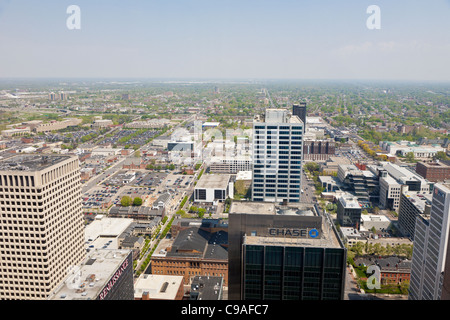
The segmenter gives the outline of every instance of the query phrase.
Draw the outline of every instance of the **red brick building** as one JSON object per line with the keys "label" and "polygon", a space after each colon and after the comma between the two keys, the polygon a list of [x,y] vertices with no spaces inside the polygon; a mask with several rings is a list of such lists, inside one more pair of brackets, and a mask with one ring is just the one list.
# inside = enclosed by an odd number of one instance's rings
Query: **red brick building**
{"label": "red brick building", "polygon": [[416,165],[416,173],[420,175],[424,178],[432,182],[442,181],[450,179],[450,161],[441,161],[437,162],[418,162]]}

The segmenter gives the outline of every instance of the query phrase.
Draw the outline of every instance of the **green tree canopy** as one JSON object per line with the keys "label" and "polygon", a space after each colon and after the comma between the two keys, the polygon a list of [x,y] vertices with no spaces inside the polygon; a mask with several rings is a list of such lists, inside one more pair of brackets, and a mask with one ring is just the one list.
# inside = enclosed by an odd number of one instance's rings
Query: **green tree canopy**
{"label": "green tree canopy", "polygon": [[136,206],[141,206],[143,202],[143,200],[139,197],[135,197],[133,200],[133,205]]}
{"label": "green tree canopy", "polygon": [[125,207],[126,207],[130,206],[133,202],[132,198],[128,196],[123,196],[125,197],[122,197],[121,201],[121,205]]}

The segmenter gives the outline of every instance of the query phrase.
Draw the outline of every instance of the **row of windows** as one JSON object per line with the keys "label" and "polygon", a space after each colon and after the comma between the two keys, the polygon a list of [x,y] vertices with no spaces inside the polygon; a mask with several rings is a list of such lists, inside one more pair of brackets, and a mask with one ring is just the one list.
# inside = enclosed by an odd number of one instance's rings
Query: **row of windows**
{"label": "row of windows", "polygon": [[[301,126],[267,126],[267,129],[272,130],[278,130],[276,129],[285,130],[290,130],[288,129],[296,130],[303,130],[303,127]],[[256,125],[255,128],[257,130],[266,129],[266,126],[264,125]],[[302,131],[300,131],[301,134]]]}

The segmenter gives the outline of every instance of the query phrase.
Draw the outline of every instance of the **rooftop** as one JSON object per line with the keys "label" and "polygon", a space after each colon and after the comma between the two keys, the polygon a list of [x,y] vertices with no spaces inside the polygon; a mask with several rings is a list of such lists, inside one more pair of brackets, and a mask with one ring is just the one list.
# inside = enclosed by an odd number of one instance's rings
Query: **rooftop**
{"label": "rooftop", "polygon": [[219,300],[221,297],[223,278],[215,276],[195,276],[192,281],[191,288],[191,300],[209,300],[207,301],[215,300]]}
{"label": "rooftop", "polygon": [[135,298],[142,298],[144,293],[148,293],[150,299],[165,300],[175,300],[179,289],[183,284],[183,276],[158,275],[152,274],[142,274],[136,281],[134,285],[135,293]]}
{"label": "rooftop", "polygon": [[241,201],[233,201],[230,208],[229,213],[231,214],[235,213],[242,214],[256,214],[279,215],[299,215],[308,216],[317,215],[315,208],[310,204],[291,204],[291,203],[287,206],[280,205],[270,202],[263,202]]}
{"label": "rooftop", "polygon": [[85,229],[85,241],[89,244],[94,241],[98,238],[109,238],[110,241],[112,237],[113,238],[118,237],[133,223],[133,219],[123,218],[111,218],[105,217],[99,220],[95,220],[88,225]]}
{"label": "rooftop", "polygon": [[228,188],[228,184],[230,180],[231,176],[226,174],[225,175],[217,174],[203,174],[200,179],[197,183],[195,188],[198,189],[205,189],[209,188],[216,189],[224,189]]}
{"label": "rooftop", "polygon": [[172,245],[171,250],[167,253],[166,257],[194,257],[203,259],[226,260],[228,259],[228,253],[227,249],[228,241],[228,233],[223,231],[212,233],[210,233],[204,230],[200,229],[200,226],[194,226],[181,230],[178,234]]}
{"label": "rooftop", "polygon": [[100,249],[91,252],[78,270],[74,269],[72,273],[65,280],[60,287],[56,289],[52,296],[49,297],[49,300],[92,300],[97,298],[107,282],[118,269],[128,256],[130,254],[130,250],[120,250]]}
{"label": "rooftop", "polygon": [[332,228],[328,221],[324,218],[322,218],[322,227],[319,233],[319,236],[315,238],[291,237],[287,236],[280,237],[280,236],[256,236],[245,234],[243,244],[248,245],[281,246],[307,247],[336,248],[343,248],[343,245],[338,236]]}
{"label": "rooftop", "polygon": [[72,158],[76,158],[76,156],[68,155],[50,155],[28,154],[19,155],[0,160],[0,171],[22,171],[29,172],[40,171],[67,160]]}
{"label": "rooftop", "polygon": [[443,168],[450,168],[450,164],[445,163],[447,162],[436,161],[434,162],[419,162],[416,164],[420,164],[428,168],[434,168],[438,167]]}
{"label": "rooftop", "polygon": [[432,200],[432,192],[428,192],[426,193],[415,191],[404,191],[403,193],[408,199],[420,212],[424,213],[425,211],[426,205],[431,206]]}
{"label": "rooftop", "polygon": [[348,195],[344,195],[339,198],[340,203],[342,204],[344,208],[351,208],[349,209],[355,208],[360,209],[361,207],[358,202],[357,198]]}

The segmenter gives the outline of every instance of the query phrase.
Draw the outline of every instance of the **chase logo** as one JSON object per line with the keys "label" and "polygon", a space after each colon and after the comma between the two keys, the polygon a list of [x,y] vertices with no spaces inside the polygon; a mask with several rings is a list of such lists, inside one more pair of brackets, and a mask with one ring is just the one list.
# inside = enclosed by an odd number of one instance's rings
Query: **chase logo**
{"label": "chase logo", "polygon": [[309,230],[309,236],[310,238],[314,238],[318,237],[319,233],[317,229],[313,229]]}
{"label": "chase logo", "polygon": [[319,237],[319,232],[318,230],[314,228],[310,229],[306,229],[286,228],[269,228],[269,236],[282,237],[289,237],[310,238],[314,238],[312,239]]}

